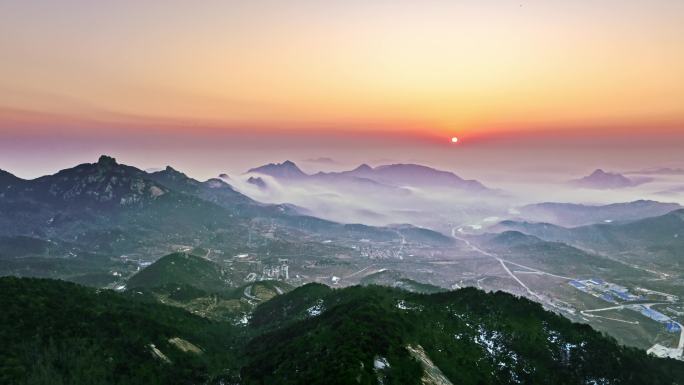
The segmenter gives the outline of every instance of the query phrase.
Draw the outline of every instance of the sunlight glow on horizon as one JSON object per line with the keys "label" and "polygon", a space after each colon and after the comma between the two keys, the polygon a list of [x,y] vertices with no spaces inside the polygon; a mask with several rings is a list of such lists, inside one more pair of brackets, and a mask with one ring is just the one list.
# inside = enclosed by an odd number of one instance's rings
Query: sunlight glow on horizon
{"label": "sunlight glow on horizon", "polygon": [[0,120],[10,121],[20,114],[54,116],[57,123],[84,120],[102,126],[114,123],[132,127],[165,126],[167,130],[186,130],[189,125],[207,127],[206,134],[243,127],[266,131],[290,129],[344,131],[384,130],[444,138],[453,127],[466,127],[460,137],[494,134],[517,129],[641,125],[643,130],[660,123],[684,123],[684,50],[683,3],[669,0],[642,3],[630,1],[575,2],[551,1],[467,1],[458,3],[398,1],[317,1],[247,3],[210,1],[194,4],[178,1],[141,3],[127,0],[111,5],[74,0],[62,4],[10,1],[0,4],[0,41],[5,57],[0,75]]}

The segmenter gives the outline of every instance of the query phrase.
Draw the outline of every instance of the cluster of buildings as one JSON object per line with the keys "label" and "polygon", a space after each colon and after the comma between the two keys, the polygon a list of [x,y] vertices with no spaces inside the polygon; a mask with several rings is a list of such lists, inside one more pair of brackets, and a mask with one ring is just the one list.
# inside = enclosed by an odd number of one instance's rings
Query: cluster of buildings
{"label": "cluster of buildings", "polygon": [[277,264],[267,265],[263,265],[261,271],[262,279],[265,280],[273,279],[278,280],[289,280],[289,270],[288,259],[279,259]]}
{"label": "cluster of buildings", "polygon": [[673,333],[679,333],[681,329],[680,325],[670,317],[645,305],[631,305],[627,308],[639,312],[643,315],[657,322],[662,323],[665,325],[667,331]]}
{"label": "cluster of buildings", "polygon": [[392,258],[402,259],[401,252],[390,247],[379,247],[367,246],[363,246],[358,248],[361,256],[365,258],[374,259],[394,259]]}
{"label": "cluster of buildings", "polygon": [[289,259],[278,258],[276,263],[265,263],[254,255],[245,253],[236,255],[230,260],[226,260],[227,263],[234,263],[247,264],[249,273],[247,275],[244,280],[247,282],[251,282],[265,280],[289,280]]}
{"label": "cluster of buildings", "polygon": [[137,271],[139,271],[149,266],[154,262],[150,261],[146,261],[140,258],[134,258],[127,255],[122,255],[119,257],[122,262],[135,264],[136,270]]}
{"label": "cluster of buildings", "polygon": [[[628,288],[596,278],[582,280],[571,280],[569,284],[579,290],[594,296],[612,304],[618,304],[624,302],[641,300],[645,297],[631,293]],[[667,331],[673,333],[677,333],[681,332],[681,328],[680,324],[667,315],[653,309],[649,306],[640,304],[625,305],[629,309],[640,313],[646,317],[660,323],[664,324]],[[684,312],[674,311],[678,315],[682,315]],[[661,295],[666,295],[666,293],[652,292]],[[668,313],[675,309],[667,308]],[[640,290],[645,292],[648,290],[642,289]]]}
{"label": "cluster of buildings", "polygon": [[666,321],[666,327],[667,331],[673,333],[677,333],[681,332],[681,328],[679,324],[672,321],[668,321],[667,323]]}
{"label": "cluster of buildings", "polygon": [[605,301],[616,304],[620,302],[639,300],[644,298],[642,297],[631,293],[628,288],[596,278],[590,278],[592,279],[580,280],[571,280],[569,284],[579,290],[592,295]]}

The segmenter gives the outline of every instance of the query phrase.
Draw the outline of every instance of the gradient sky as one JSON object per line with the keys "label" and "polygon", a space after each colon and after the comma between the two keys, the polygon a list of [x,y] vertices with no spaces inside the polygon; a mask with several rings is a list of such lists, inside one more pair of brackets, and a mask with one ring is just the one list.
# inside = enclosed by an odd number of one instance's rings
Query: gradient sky
{"label": "gradient sky", "polygon": [[[679,163],[684,142],[684,4],[681,0],[466,1],[406,0],[246,1],[0,1],[0,167],[31,177],[75,161],[88,161],[99,152],[109,152],[148,166],[168,164],[172,158],[204,177],[219,169],[236,169],[251,162],[333,155],[351,162],[365,159],[418,160],[443,164],[477,158],[503,160],[512,153],[533,165],[547,151],[572,148],[558,162],[584,161],[624,168],[642,160],[650,165]],[[461,138],[457,153],[446,141],[454,134]]]}

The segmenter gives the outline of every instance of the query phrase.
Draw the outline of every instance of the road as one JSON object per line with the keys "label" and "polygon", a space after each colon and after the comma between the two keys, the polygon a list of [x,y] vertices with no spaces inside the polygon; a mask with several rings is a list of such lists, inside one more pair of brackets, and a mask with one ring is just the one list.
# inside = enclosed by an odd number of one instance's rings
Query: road
{"label": "road", "polygon": [[630,321],[609,317],[596,315],[591,313],[612,310],[619,310],[624,309],[625,305],[619,305],[615,306],[589,310],[580,310],[580,314],[586,317],[593,318],[600,318],[631,324],[639,324],[639,321]]}
{"label": "road", "polygon": [[544,275],[567,280],[573,280],[574,278],[551,273],[547,272],[528,266],[524,265],[501,258],[497,255],[485,251],[481,249],[474,245],[466,239],[457,237],[456,234],[456,228],[452,228],[452,237],[463,242],[474,251],[503,261],[508,264],[520,267],[528,270],[532,273]]}
{"label": "road", "polygon": [[[485,251],[474,245],[466,239],[456,237],[455,228],[452,228],[452,235],[454,238],[463,242],[474,251],[487,256],[493,258],[497,260],[508,275],[513,279],[530,295],[538,299],[542,303],[548,304],[553,307],[558,307],[550,301],[544,299],[544,298],[532,290],[523,282],[510,270],[506,264],[506,261],[495,254]],[[540,274],[544,274],[553,275],[531,268],[519,264],[511,263],[513,264],[530,270],[539,272]]]}
{"label": "road", "polygon": [[[499,262],[508,275],[517,282],[520,286],[526,290],[528,294],[536,298],[541,302],[557,308],[557,306],[550,301],[546,301],[538,294],[532,290],[523,282],[508,268],[507,263],[516,266],[529,270],[526,274],[533,273],[546,275],[567,280],[573,280],[574,278],[559,275],[546,272],[517,263],[505,260],[501,258],[497,255],[483,250],[476,246],[466,239],[462,238],[456,236],[456,227],[452,228],[452,237],[465,243],[471,250],[495,259]],[[638,321],[629,321],[591,314],[592,313],[603,311],[625,309],[625,304],[603,308],[579,311],[584,317],[597,317],[632,324],[638,324]],[[680,336],[677,349],[684,349],[684,327],[680,322],[675,322],[680,328]],[[655,305],[666,304],[671,304],[671,302],[656,302],[652,303],[640,304],[647,307]],[[666,293],[653,292],[660,294],[668,294]],[[478,280],[478,288],[481,282]]]}
{"label": "road", "polygon": [[544,299],[539,295],[535,292],[533,291],[524,283],[516,276],[512,273],[510,269],[506,266],[505,262],[500,258],[495,257],[499,262],[504,269],[508,274],[510,276],[531,295],[535,297],[542,302],[544,302]]}
{"label": "road", "polygon": [[344,277],[341,278],[346,279],[347,279],[352,277],[365,271],[369,269],[370,268],[375,266],[375,264],[372,264],[360,270],[348,275]]}
{"label": "road", "polygon": [[529,270],[531,271],[527,273],[532,273],[549,276],[566,280],[573,280],[574,278],[559,275],[539,270],[538,269],[527,266],[514,262],[506,260],[503,260],[507,263],[516,266],[524,268]]}
{"label": "road", "polygon": [[[595,309],[585,310],[579,311],[583,316],[592,317],[598,317],[628,323],[638,324],[638,322],[633,322],[600,316],[596,316],[588,313],[592,313],[611,310],[619,310],[624,309],[627,305],[618,305],[609,307]],[[680,337],[678,342],[677,349],[684,349],[684,327],[681,323],[674,321],[680,328]],[[655,305],[672,304],[669,302],[655,302],[651,303],[645,303],[639,304],[650,308],[650,307]]]}
{"label": "road", "polygon": [[246,287],[245,288],[243,292],[244,296],[251,300],[258,302],[261,300],[251,294],[252,286],[253,285],[250,285]]}

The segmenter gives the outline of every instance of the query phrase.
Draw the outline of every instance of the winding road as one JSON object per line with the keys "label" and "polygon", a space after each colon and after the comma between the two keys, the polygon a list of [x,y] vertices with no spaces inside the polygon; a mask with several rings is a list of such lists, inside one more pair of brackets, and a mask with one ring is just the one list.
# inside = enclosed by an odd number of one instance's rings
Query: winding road
{"label": "winding road", "polygon": [[572,278],[560,276],[548,273],[519,264],[507,261],[501,258],[497,255],[483,250],[476,246],[466,239],[457,237],[455,228],[452,228],[452,237],[465,243],[472,250],[483,255],[496,259],[508,275],[514,280],[530,295],[537,299],[542,303],[547,304],[553,307],[557,308],[559,307],[550,301],[544,299],[543,297],[532,290],[511,271],[505,263],[509,263],[529,270],[539,274],[543,274],[561,278],[571,280]]}
{"label": "winding road", "polygon": [[[545,300],[538,294],[532,290],[511,271],[506,264],[517,266],[529,270],[527,273],[541,274],[563,279],[568,280],[573,280],[574,278],[559,275],[546,272],[517,263],[505,260],[501,258],[497,255],[483,250],[476,246],[466,239],[462,238],[456,236],[456,227],[452,228],[452,237],[464,243],[472,250],[483,255],[496,259],[509,276],[513,279],[530,295],[536,298],[541,302],[556,308],[559,307],[549,301]],[[591,314],[592,313],[610,310],[617,310],[625,308],[626,305],[619,305],[610,307],[579,311],[584,317],[595,317],[609,319],[609,320],[632,324],[638,324],[638,321],[629,321]],[[679,325],[680,331],[680,337],[676,349],[684,350],[684,327],[680,322],[672,321]],[[656,302],[652,303],[641,304],[648,307],[655,305],[664,304],[669,304],[672,302]],[[665,293],[655,292],[661,294],[667,294]],[[478,287],[480,282],[478,281]]]}

